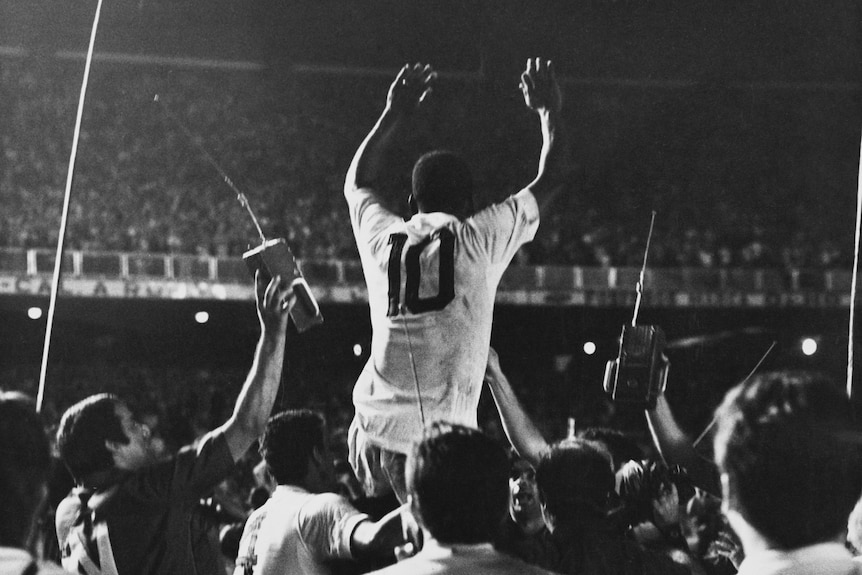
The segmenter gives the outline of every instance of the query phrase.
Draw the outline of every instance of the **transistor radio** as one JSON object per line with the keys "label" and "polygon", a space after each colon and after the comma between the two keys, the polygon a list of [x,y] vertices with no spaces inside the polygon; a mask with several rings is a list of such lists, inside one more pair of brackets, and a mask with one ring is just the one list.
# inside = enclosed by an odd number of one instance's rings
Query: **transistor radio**
{"label": "transistor radio", "polygon": [[663,352],[666,344],[665,334],[660,327],[649,325],[623,325],[618,358],[607,363],[603,383],[604,389],[616,403],[648,408],[655,408],[657,397],[665,390],[669,368],[669,362]]}
{"label": "transistor radio", "polygon": [[286,242],[283,238],[266,240],[260,245],[245,252],[243,258],[248,268],[253,275],[259,270],[267,281],[276,276],[280,276],[291,285],[297,300],[291,311],[291,316],[298,331],[302,332],[323,322],[318,304],[301,272],[293,255]]}
{"label": "transistor radio", "polygon": [[276,276],[280,276],[291,285],[297,300],[290,313],[298,331],[302,332],[324,321],[319,307],[307,283],[303,277],[295,259],[285,240],[281,238],[272,240],[267,240],[257,219],[244,193],[240,191],[225,171],[200,142],[200,138],[197,137],[174,115],[156,93],[154,99],[162,108],[166,116],[176,124],[194,146],[200,151],[204,158],[219,174],[225,183],[236,195],[236,199],[248,213],[257,231],[261,241],[260,245],[245,252],[242,257],[253,276],[259,270],[263,273],[267,281]]}
{"label": "transistor radio", "polygon": [[651,325],[637,325],[637,318],[642,298],[648,251],[656,213],[653,211],[645,252],[644,261],[637,286],[637,298],[631,325],[624,325],[621,332],[619,352],[617,359],[609,361],[606,366],[603,383],[604,391],[610,395],[615,403],[623,404],[650,409],[655,407],[657,398],[665,391],[669,368],[669,362],[664,353],[666,342],[665,334],[660,327]]}

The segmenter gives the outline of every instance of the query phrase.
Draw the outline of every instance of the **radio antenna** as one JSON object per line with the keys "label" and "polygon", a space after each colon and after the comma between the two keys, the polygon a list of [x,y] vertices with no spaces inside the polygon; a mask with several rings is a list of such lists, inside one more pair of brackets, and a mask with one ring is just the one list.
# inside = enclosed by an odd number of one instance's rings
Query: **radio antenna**
{"label": "radio antenna", "polygon": [[158,94],[154,94],[154,101],[160,105],[164,113],[184,134],[201,153],[204,158],[221,176],[223,180],[227,185],[236,195],[236,199],[240,204],[249,214],[262,242],[266,242],[266,239],[258,220],[252,210],[245,194],[240,190],[237,187],[229,176],[216,161],[213,157],[203,146],[198,139],[170,110],[167,106],[160,98]]}
{"label": "radio antenna", "polygon": [[651,221],[645,249],[643,264],[639,275],[639,279],[636,285],[637,296],[633,316],[631,325],[636,327],[640,306],[641,306],[647,261],[651,239],[653,232],[656,213],[654,209],[651,213]]}
{"label": "radio antenna", "polygon": [[[740,383],[740,385],[745,383],[754,375],[777,344],[777,341],[774,340],[770,346],[763,355],[758,362],[745,378]],[[696,448],[702,441],[716,424],[718,420],[715,416],[693,443],[693,447]]]}

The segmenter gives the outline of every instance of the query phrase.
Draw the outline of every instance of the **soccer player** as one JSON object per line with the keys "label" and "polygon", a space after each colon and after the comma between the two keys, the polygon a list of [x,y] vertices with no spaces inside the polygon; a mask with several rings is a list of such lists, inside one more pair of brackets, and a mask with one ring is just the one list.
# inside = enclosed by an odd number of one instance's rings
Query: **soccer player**
{"label": "soccer player", "polygon": [[355,386],[353,396],[356,412],[349,436],[351,464],[368,495],[382,495],[392,488],[401,501],[405,500],[404,461],[414,442],[421,439],[424,426],[439,419],[474,427],[490,339],[494,299],[499,280],[518,248],[532,240],[539,224],[539,202],[545,202],[559,185],[565,156],[560,141],[561,92],[550,60],[530,59],[520,80],[526,106],[538,114],[544,139],[536,177],[527,187],[501,202],[476,212],[473,208],[471,172],[462,158],[450,152],[437,150],[422,156],[414,165],[409,203],[415,214],[408,222],[384,207],[380,195],[381,168],[405,134],[418,107],[429,94],[436,74],[429,65],[405,65],[390,87],[384,111],[356,153],[346,177],[345,194],[367,284],[373,334],[371,355]]}

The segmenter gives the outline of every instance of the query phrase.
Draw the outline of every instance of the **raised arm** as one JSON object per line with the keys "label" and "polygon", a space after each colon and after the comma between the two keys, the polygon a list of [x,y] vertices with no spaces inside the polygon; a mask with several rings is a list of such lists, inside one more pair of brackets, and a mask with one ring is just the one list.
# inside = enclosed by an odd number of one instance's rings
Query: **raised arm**
{"label": "raised arm", "polygon": [[685,468],[693,483],[702,489],[714,495],[721,495],[718,472],[714,464],[703,457],[696,451],[691,439],[680,427],[675,419],[665,396],[661,394],[657,399],[656,408],[645,411],[647,422],[655,445],[665,462],[670,465],[679,465]]}
{"label": "raised arm", "polygon": [[253,364],[237,400],[233,414],[221,428],[224,433],[234,461],[238,461],[264,430],[274,404],[281,380],[289,311],[295,302],[291,287],[278,276],[272,279],[267,286],[259,273],[255,277],[257,310],[261,331],[261,335],[256,348]]}
{"label": "raised arm", "polygon": [[403,513],[407,512],[407,506],[403,505],[388,513],[378,521],[366,520],[358,524],[351,535],[351,554],[356,559],[361,559],[387,556],[393,554],[394,550],[405,543],[405,535],[403,531],[402,520]]}
{"label": "raised arm", "polygon": [[488,362],[486,368],[485,379],[490,389],[501,419],[504,431],[508,439],[519,455],[536,468],[543,456],[550,449],[548,444],[521,405],[508,380],[501,370],[498,354],[493,348],[489,348]]}
{"label": "raised arm", "polygon": [[521,77],[520,85],[526,106],[535,112],[539,117],[543,141],[536,178],[527,186],[535,194],[542,212],[559,191],[570,165],[569,151],[562,127],[561,113],[563,100],[561,90],[555,75],[554,67],[551,61],[533,57],[527,61],[526,68]]}
{"label": "raised arm", "polygon": [[404,65],[389,88],[386,105],[379,119],[356,151],[347,174],[345,184],[345,196],[360,188],[374,189],[381,175],[381,169],[393,145],[417,108],[425,99],[431,91],[431,85],[436,75],[430,65],[417,64]]}

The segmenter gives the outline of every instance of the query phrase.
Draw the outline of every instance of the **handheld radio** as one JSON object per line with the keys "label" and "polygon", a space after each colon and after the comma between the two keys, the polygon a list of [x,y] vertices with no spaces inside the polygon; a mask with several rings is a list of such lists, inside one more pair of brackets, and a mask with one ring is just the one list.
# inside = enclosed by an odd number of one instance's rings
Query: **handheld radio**
{"label": "handheld radio", "polygon": [[156,93],[154,101],[160,104],[166,116],[172,120],[202,154],[208,163],[212,165],[235,194],[238,201],[246,210],[251,218],[261,240],[260,245],[245,252],[242,259],[253,276],[259,270],[267,281],[278,275],[290,284],[297,298],[297,301],[290,314],[299,333],[324,322],[319,307],[286,241],[282,238],[267,240],[255,215],[252,210],[246,197],[236,186],[228,175],[203,146],[179,119],[175,117]]}
{"label": "handheld radio", "polygon": [[663,392],[666,386],[669,368],[669,362],[664,353],[666,338],[662,328],[654,325],[637,325],[637,319],[642,298],[644,279],[650,242],[653,231],[655,211],[653,211],[644,257],[644,261],[636,287],[637,297],[632,322],[622,326],[619,353],[617,359],[609,361],[606,366],[603,383],[604,390],[611,396],[614,402],[644,408],[654,408],[659,395]]}

